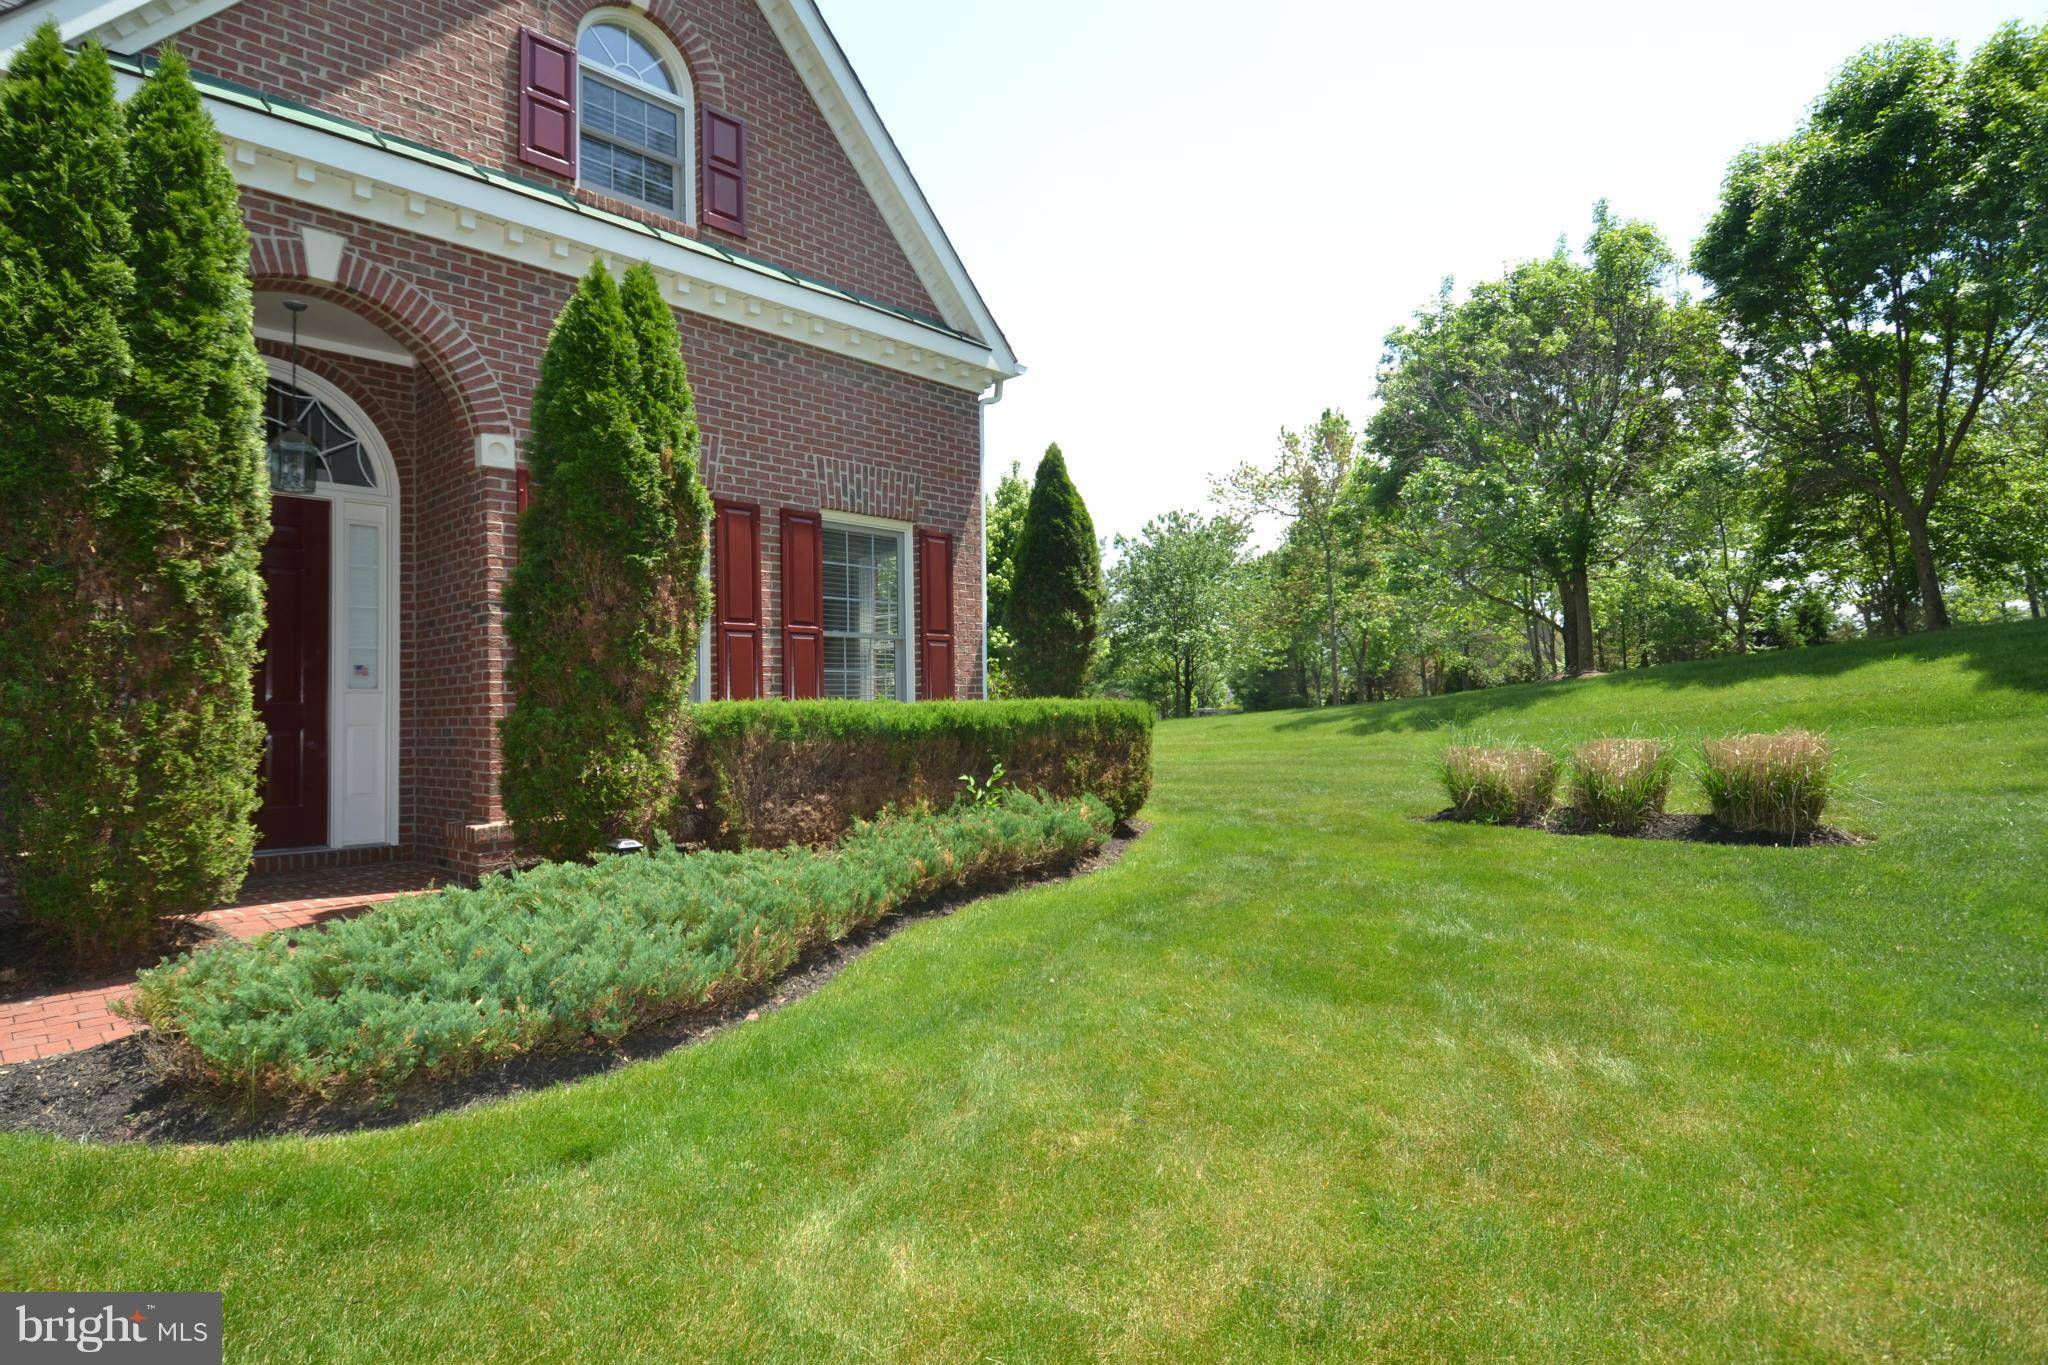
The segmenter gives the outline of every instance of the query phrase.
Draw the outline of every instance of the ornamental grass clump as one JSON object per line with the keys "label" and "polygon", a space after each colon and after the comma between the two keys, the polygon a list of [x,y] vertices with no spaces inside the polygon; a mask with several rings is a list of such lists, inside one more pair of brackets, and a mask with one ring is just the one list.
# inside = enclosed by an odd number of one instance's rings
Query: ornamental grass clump
{"label": "ornamental grass clump", "polygon": [[1440,772],[1452,807],[1460,818],[1492,823],[1529,823],[1542,817],[1552,806],[1558,778],[1558,763],[1554,755],[1538,747],[1502,747],[1452,746],[1444,751]]}
{"label": "ornamental grass clump", "polygon": [[1715,820],[1733,829],[1793,839],[1809,836],[1818,828],[1830,796],[1833,754],[1826,738],[1804,730],[1793,729],[1767,734],[1753,734],[1707,741],[1703,747],[1704,763],[1699,777]]}
{"label": "ornamental grass clump", "polygon": [[1583,744],[1574,749],[1569,798],[1581,826],[1618,834],[1635,834],[1664,811],[1674,764],[1670,747],[1660,741],[1643,739],[1604,739]]}
{"label": "ornamental grass clump", "polygon": [[891,816],[856,828],[835,848],[682,853],[673,849],[557,865],[405,900],[289,938],[283,934],[212,947],[141,974],[125,1012],[156,1030],[174,1074],[237,1094],[249,1105],[387,1096],[409,1081],[450,1076],[543,1048],[619,1040],[638,1027],[727,1004],[780,975],[805,953],[930,896],[1071,863],[1107,840],[1114,818],[1096,799],[1052,801],[1012,791],[997,804]]}

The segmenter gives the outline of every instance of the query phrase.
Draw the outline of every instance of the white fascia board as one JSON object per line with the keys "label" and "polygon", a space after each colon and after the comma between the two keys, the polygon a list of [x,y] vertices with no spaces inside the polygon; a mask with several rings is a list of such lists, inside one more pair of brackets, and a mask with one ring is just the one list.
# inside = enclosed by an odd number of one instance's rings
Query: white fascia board
{"label": "white fascia board", "polygon": [[[599,257],[617,266],[644,260],[654,267],[672,305],[815,348],[976,393],[1011,374],[987,347],[833,294],[763,274],[714,254],[667,241],[352,139],[286,121],[233,102],[207,99],[208,109],[230,151],[229,163],[240,184],[367,221],[575,277]],[[138,87],[142,78],[117,71],[117,86],[124,99]]]}
{"label": "white fascia board", "polygon": [[10,57],[38,26],[47,20],[56,22],[66,43],[94,37],[111,50],[127,53],[137,52],[232,5],[237,0],[49,0],[0,17],[0,62]]}
{"label": "white fascia board", "polygon": [[820,107],[949,324],[987,340],[1000,368],[1013,377],[1023,371],[867,94],[813,0],[757,0]]}

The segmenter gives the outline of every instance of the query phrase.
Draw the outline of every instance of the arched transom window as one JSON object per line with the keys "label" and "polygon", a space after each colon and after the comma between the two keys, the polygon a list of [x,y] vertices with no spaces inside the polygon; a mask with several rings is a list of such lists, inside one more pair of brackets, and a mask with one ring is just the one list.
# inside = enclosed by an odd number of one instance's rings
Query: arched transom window
{"label": "arched transom window", "polygon": [[266,446],[276,441],[284,430],[293,427],[304,433],[314,448],[313,460],[318,484],[373,489],[377,486],[374,463],[357,435],[335,411],[309,393],[274,375],[269,381],[264,417]]}
{"label": "arched transom window", "polygon": [[688,157],[692,144],[688,79],[678,60],[659,51],[653,37],[608,16],[588,20],[578,40],[580,125],[579,182],[608,194],[687,219],[692,199]]}

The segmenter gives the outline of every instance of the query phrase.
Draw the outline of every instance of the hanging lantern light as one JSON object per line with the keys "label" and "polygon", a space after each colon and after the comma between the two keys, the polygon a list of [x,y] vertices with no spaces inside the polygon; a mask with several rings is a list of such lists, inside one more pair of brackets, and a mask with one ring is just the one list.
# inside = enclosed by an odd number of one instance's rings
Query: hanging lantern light
{"label": "hanging lantern light", "polygon": [[318,448],[299,424],[298,353],[298,317],[309,305],[294,298],[283,303],[291,315],[291,383],[288,401],[292,406],[280,430],[268,445],[268,463],[271,486],[275,493],[308,494],[314,490],[317,474]]}

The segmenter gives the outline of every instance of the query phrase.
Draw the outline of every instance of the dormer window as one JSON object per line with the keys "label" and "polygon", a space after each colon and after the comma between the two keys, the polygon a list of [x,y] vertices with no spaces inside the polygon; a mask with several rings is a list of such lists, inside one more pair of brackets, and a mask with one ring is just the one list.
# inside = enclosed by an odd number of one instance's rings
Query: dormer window
{"label": "dormer window", "polygon": [[690,218],[693,183],[689,170],[692,128],[687,79],[680,62],[657,51],[652,39],[610,16],[588,20],[578,39],[579,113],[578,182],[602,192],[676,217]]}

